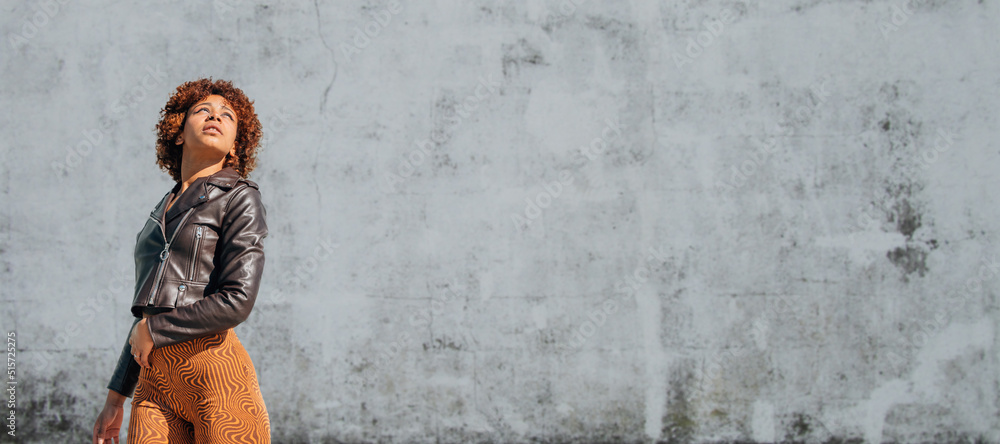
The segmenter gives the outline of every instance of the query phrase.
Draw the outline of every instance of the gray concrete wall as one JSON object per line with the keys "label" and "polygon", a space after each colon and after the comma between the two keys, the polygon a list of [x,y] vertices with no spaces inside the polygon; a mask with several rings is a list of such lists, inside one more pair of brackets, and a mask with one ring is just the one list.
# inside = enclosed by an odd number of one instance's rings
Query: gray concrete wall
{"label": "gray concrete wall", "polygon": [[181,82],[203,76],[232,79],[254,99],[268,136],[252,179],[259,181],[268,211],[267,267],[255,314],[237,330],[256,363],[276,442],[927,442],[1000,441],[997,219],[1000,8],[993,0],[827,0],[306,2],[284,5],[238,0],[194,4],[51,1],[2,3],[0,62],[2,198],[0,205],[0,328],[15,333],[16,431],[24,443],[86,441],[129,326],[134,235],[171,182],[153,163],[153,125],[168,94]]}

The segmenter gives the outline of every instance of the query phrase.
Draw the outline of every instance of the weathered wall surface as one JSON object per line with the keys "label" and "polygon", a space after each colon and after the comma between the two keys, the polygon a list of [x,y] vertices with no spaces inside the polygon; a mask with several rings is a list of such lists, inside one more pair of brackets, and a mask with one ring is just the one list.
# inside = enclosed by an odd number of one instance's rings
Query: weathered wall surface
{"label": "weathered wall surface", "polygon": [[128,327],[134,235],[171,182],[154,164],[152,127],[168,94],[183,81],[203,76],[232,79],[255,100],[268,137],[256,172],[268,210],[267,267],[255,314],[237,330],[256,363],[277,442],[736,442],[1000,442],[997,220],[1000,11],[996,2],[979,0],[577,1],[306,2],[286,5],[237,0],[201,4],[93,2],[3,2],[1,56],[0,328],[16,334],[16,431],[22,442],[86,442]]}

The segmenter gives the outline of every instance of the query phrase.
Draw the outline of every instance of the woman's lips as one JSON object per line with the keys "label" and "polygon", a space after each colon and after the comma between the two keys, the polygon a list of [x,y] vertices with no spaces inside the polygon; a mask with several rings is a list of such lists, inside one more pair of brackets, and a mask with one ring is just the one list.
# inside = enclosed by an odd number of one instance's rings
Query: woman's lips
{"label": "woman's lips", "polygon": [[209,133],[213,134],[222,135],[221,129],[213,125],[210,125],[203,128],[203,133]]}

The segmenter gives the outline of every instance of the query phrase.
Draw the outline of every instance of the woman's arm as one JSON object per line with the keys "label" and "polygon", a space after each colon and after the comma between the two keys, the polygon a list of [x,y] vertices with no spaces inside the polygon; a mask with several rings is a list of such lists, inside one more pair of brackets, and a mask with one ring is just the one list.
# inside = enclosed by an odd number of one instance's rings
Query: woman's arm
{"label": "woman's arm", "polygon": [[[141,367],[135,360],[132,355],[132,350],[127,337],[113,375],[107,386],[107,388],[125,397],[131,396],[137,383],[138,377]],[[129,336],[140,319],[136,317],[129,331]]]}
{"label": "woman's arm", "polygon": [[217,291],[192,304],[175,308],[171,311],[149,317],[146,322],[155,347],[162,347],[226,330],[235,326],[247,319],[255,302],[264,265],[264,255],[262,241],[267,235],[266,216],[259,192],[255,187],[246,185],[241,188],[233,190],[222,221],[219,241],[221,248],[218,254],[219,286]]}
{"label": "woman's arm", "polygon": [[109,390],[108,396],[103,408],[95,422],[92,440],[92,444],[118,443],[120,440],[120,431],[124,416],[123,407],[126,397],[118,393],[113,390]]}

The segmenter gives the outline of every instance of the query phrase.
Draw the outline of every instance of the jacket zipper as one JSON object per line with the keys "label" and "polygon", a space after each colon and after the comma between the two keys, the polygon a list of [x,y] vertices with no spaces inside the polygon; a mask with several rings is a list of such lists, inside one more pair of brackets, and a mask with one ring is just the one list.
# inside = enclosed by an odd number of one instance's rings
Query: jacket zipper
{"label": "jacket zipper", "polygon": [[199,253],[200,248],[200,244],[203,232],[203,226],[199,225],[196,230],[194,248],[192,252],[191,259],[191,264],[189,274],[189,279],[194,281],[196,277],[195,275],[197,260]]}
{"label": "jacket zipper", "polygon": [[[160,223],[159,220],[154,219],[160,226],[162,235],[165,240],[164,248],[159,255],[160,261],[154,281],[154,285],[147,300],[147,305],[151,305],[161,283],[162,275],[166,260],[169,256],[169,248],[177,234],[182,228],[184,223],[193,209],[193,208],[187,210],[185,214],[175,229],[168,242],[166,239],[165,223]],[[166,212],[164,212],[164,218]]]}

